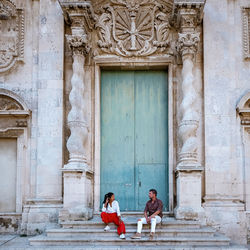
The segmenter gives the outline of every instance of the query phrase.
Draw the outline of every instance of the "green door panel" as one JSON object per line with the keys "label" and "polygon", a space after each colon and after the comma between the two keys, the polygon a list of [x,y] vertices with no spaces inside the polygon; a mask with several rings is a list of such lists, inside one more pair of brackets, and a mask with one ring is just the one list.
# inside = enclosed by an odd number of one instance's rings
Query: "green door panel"
{"label": "green door panel", "polygon": [[145,201],[148,200],[148,190],[155,187],[159,195],[163,197],[163,202],[166,207],[167,190],[166,175],[167,173],[166,168],[168,160],[168,103],[167,92],[168,94],[167,85],[167,75],[165,72],[157,71],[139,71],[135,73],[135,151],[135,163],[139,172],[139,180],[142,184],[141,187],[137,185],[138,191],[137,198],[138,196],[137,209],[142,210],[145,205]]}
{"label": "green door panel", "polygon": [[107,72],[102,72],[101,85],[101,165],[101,199],[108,192],[114,192],[122,210],[135,210],[134,183],[134,76],[129,72],[124,71],[120,72]]}
{"label": "green door panel", "polygon": [[166,182],[167,180],[166,169],[166,165],[160,164],[146,164],[144,165],[138,165],[137,168],[138,197],[137,210],[143,211],[145,207],[146,202],[149,200],[148,195],[148,191],[152,188],[156,189],[158,194],[157,197],[161,200],[162,200],[164,206],[163,209],[167,211],[167,201],[168,195]]}
{"label": "green door panel", "polygon": [[105,193],[110,192],[114,192],[122,210],[143,210],[148,197],[148,190],[155,187],[166,208],[168,201],[168,185],[167,181],[168,165],[168,103],[167,74],[163,71],[103,71],[101,77],[101,181],[101,203]]}

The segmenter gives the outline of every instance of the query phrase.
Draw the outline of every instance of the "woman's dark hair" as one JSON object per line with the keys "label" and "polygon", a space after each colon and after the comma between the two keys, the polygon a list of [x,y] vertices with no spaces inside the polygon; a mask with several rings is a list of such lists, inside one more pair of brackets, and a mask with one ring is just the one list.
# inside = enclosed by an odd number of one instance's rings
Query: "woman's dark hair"
{"label": "woman's dark hair", "polygon": [[111,192],[110,192],[106,194],[105,193],[103,204],[105,203],[107,198],[109,198],[109,200],[112,196],[113,195],[115,194]]}

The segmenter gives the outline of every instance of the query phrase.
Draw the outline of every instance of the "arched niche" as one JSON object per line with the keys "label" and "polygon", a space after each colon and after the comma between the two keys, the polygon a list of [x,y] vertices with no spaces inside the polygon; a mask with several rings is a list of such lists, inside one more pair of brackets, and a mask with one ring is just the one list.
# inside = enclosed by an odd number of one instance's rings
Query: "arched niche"
{"label": "arched niche", "polygon": [[29,144],[29,124],[31,112],[26,103],[21,97],[11,91],[0,88],[0,169],[1,173],[0,180],[0,189],[1,191],[0,200],[1,205],[0,210],[0,219],[11,221],[9,228],[12,230],[16,231],[18,227],[13,225],[18,225],[21,220],[22,208],[25,195],[25,189],[28,185],[29,181],[25,179],[26,174],[29,170],[29,163],[27,153],[30,149]]}

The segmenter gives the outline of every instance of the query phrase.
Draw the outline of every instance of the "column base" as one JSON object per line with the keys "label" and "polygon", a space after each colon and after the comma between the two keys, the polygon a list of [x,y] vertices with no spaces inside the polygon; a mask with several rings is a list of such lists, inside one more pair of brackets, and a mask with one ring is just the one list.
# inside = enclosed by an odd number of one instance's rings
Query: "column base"
{"label": "column base", "polygon": [[88,170],[88,166],[79,162],[71,162],[64,167],[63,171],[64,185],[64,201],[63,207],[59,214],[59,219],[62,223],[62,221],[79,221],[91,219],[93,216],[93,210],[92,205],[93,196],[92,187],[93,173]]}
{"label": "column base", "polygon": [[202,174],[203,168],[200,166],[195,164],[193,165],[184,165],[178,164],[176,171],[177,193],[177,206],[174,211],[176,219],[193,220],[198,220],[202,222],[205,216],[204,210],[201,205],[201,196]]}
{"label": "column base", "polygon": [[60,210],[59,215],[59,222],[74,221],[85,221],[90,219],[93,218],[93,210],[94,209],[83,206],[79,205],[80,206],[77,206],[69,208],[64,208]]}
{"label": "column base", "polygon": [[198,208],[188,207],[176,207],[174,210],[174,214],[176,219],[189,220],[198,220],[202,222],[204,220],[205,216],[205,212],[203,208],[202,207]]}
{"label": "column base", "polygon": [[20,229],[20,234],[23,235],[35,235],[43,233],[46,229],[52,228],[58,226],[58,216],[59,212],[63,205],[62,204],[62,200],[61,198],[55,199],[49,199],[38,198],[34,199],[29,199],[25,202],[28,204],[24,205],[22,216],[22,219]]}

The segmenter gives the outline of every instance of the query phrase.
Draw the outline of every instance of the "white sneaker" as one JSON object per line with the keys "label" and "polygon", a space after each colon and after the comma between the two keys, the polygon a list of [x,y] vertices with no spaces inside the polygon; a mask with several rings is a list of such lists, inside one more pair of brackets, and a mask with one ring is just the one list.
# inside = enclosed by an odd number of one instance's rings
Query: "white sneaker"
{"label": "white sneaker", "polygon": [[125,237],[126,239],[125,234],[121,234],[120,237],[120,239],[125,239]]}
{"label": "white sneaker", "polygon": [[107,225],[104,229],[104,231],[110,231],[110,227]]}

